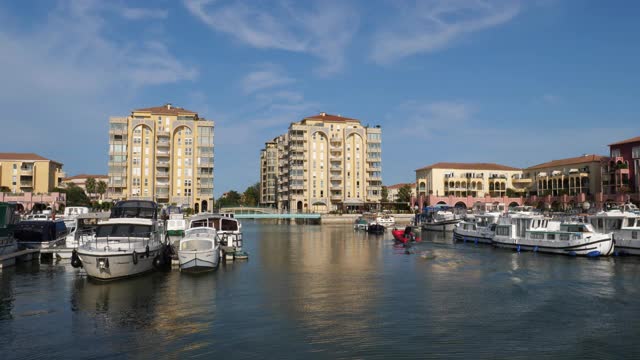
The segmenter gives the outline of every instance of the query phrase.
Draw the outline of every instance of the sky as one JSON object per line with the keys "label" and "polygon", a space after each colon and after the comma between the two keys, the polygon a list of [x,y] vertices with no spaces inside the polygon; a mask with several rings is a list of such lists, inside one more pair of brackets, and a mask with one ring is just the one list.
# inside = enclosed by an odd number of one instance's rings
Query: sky
{"label": "sky", "polygon": [[134,109],[172,103],[215,121],[215,197],[229,190],[242,191],[259,180],[259,154],[266,141],[286,132],[290,123],[321,112],[356,118],[366,125],[383,128],[383,184],[414,182],[416,169],[437,162],[490,162],[519,167],[590,153],[607,155],[609,143],[640,135],[640,45],[639,1],[564,0],[366,0],[244,1],[200,0],[112,1],[28,0],[0,2],[0,152],[34,152],[63,163],[66,174],[107,174],[109,116],[126,116]]}

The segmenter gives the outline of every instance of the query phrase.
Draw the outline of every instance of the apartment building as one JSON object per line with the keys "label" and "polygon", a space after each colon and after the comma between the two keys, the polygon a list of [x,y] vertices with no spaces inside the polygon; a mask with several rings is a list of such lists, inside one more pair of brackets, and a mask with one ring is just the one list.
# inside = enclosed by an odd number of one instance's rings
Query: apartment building
{"label": "apartment building", "polygon": [[261,162],[260,171],[260,202],[262,206],[276,207],[277,205],[276,201],[277,189],[278,165],[278,146],[275,140],[265,143],[265,148],[261,150],[260,164]]}
{"label": "apartment building", "polygon": [[210,210],[213,201],[214,161],[214,122],[199,117],[198,113],[168,104],[161,106],[133,110],[128,117],[111,117],[109,121],[109,183],[108,196],[113,200],[128,199],[138,199],[153,200],[163,204],[174,204],[191,207],[197,212]]}
{"label": "apartment building", "polygon": [[404,187],[408,186],[410,190],[410,196],[413,198],[417,197],[416,196],[416,187],[414,183],[398,183],[400,184],[395,184],[387,186],[387,198],[389,202],[399,202],[399,190]]}
{"label": "apartment building", "polygon": [[325,113],[321,113],[290,124],[288,132],[266,143],[260,157],[269,162],[269,152],[275,154],[275,166],[271,170],[277,174],[275,183],[269,181],[269,166],[261,175],[261,186],[265,195],[276,193],[277,208],[285,211],[314,212],[322,213],[337,210],[345,210],[377,206],[381,198],[382,182],[381,139],[382,132],[380,127],[363,126],[359,120]]}
{"label": "apartment building", "polygon": [[55,188],[60,187],[65,174],[62,169],[63,164],[53,160],[48,159],[33,153],[0,153],[0,187],[7,189],[13,193],[47,193],[52,192]]}
{"label": "apartment building", "polygon": [[521,179],[529,181],[528,193],[540,196],[555,196],[568,195],[573,196],[579,194],[593,195],[602,191],[601,180],[601,162],[604,156],[589,154],[576,157],[554,160],[526,168],[522,170]]}
{"label": "apartment building", "polygon": [[602,181],[603,191],[605,195],[625,194],[635,194],[636,201],[640,201],[640,136],[609,144],[610,152],[610,157],[603,159],[602,164]]}

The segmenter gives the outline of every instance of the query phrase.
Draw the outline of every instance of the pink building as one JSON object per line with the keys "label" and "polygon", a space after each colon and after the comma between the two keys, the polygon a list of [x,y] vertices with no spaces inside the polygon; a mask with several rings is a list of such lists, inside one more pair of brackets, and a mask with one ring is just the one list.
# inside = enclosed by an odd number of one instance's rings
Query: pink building
{"label": "pink building", "polygon": [[640,136],[610,144],[610,158],[603,159],[602,170],[602,184],[604,197],[616,201],[612,198],[618,198],[640,202]]}
{"label": "pink building", "polygon": [[27,212],[31,210],[35,204],[44,204],[54,210],[59,210],[61,205],[66,205],[66,194],[57,192],[41,194],[32,193],[28,192],[19,194],[5,193],[0,192],[0,202],[13,202],[21,205],[23,211]]}

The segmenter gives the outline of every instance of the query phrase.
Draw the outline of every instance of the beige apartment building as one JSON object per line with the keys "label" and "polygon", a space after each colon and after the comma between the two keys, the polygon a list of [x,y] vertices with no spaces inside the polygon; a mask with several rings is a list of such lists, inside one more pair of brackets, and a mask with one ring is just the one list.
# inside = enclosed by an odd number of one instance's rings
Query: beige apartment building
{"label": "beige apartment building", "polygon": [[411,183],[398,183],[400,184],[395,184],[387,186],[387,198],[389,202],[399,202],[399,191],[402,187],[407,186],[410,188],[410,194],[412,198],[416,198],[416,188],[415,184]]}
{"label": "beige apartment building", "polygon": [[[284,211],[315,212],[323,213],[336,210],[344,210],[375,206],[380,205],[382,182],[381,127],[362,126],[360,120],[321,113],[291,124],[287,133],[267,142],[261,153],[261,186],[263,205],[272,204],[270,194],[276,194],[275,201],[277,208]],[[276,182],[268,181],[275,176]],[[270,168],[269,163],[276,164]]]}
{"label": "beige apartment building", "polygon": [[583,193],[589,195],[593,195],[602,191],[601,169],[602,165],[601,162],[604,156],[594,155],[590,154],[576,157],[550,161],[523,169],[522,179],[528,179],[531,185],[529,189],[531,193],[540,196],[549,195],[553,196],[568,195],[572,196]]}
{"label": "beige apartment building", "polygon": [[48,193],[60,186],[65,175],[62,169],[63,164],[53,160],[48,159],[33,153],[0,153],[0,187],[6,188],[13,193]]}
{"label": "beige apartment building", "polygon": [[199,117],[198,113],[168,104],[162,106],[133,110],[128,117],[111,117],[109,132],[109,186],[108,195],[112,200],[129,199],[138,199],[153,200],[161,204],[174,204],[191,207],[197,212],[210,210],[213,203],[214,157],[214,122]]}

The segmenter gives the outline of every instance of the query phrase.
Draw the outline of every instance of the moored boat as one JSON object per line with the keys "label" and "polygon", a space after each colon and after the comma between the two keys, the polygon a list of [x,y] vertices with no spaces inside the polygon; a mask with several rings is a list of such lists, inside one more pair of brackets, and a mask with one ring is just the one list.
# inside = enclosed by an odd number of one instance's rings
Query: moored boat
{"label": "moored boat", "polygon": [[476,215],[468,220],[464,220],[457,224],[453,231],[455,241],[468,241],[480,243],[491,244],[495,233],[495,228],[501,213],[494,212]]}
{"label": "moored boat", "polygon": [[589,221],[596,231],[600,233],[613,233],[616,254],[625,255],[640,255],[640,214],[636,211],[639,209],[632,204],[625,204],[626,206],[622,209],[616,209],[598,213],[589,217]]}
{"label": "moored boat", "polygon": [[373,234],[382,234],[384,233],[386,229],[384,225],[376,223],[377,222],[372,222],[367,225],[367,232]]}
{"label": "moored boat", "polygon": [[14,231],[14,235],[17,240],[18,247],[22,249],[49,249],[59,247],[64,247],[65,242],[68,232],[65,224],[63,220],[51,220],[43,219],[41,220],[27,220],[19,222],[16,226]]}
{"label": "moored boat", "polygon": [[16,252],[18,248],[14,233],[16,225],[19,221],[19,217],[16,213],[16,205],[4,202],[0,202],[0,256]]}
{"label": "moored boat", "polygon": [[214,270],[218,268],[220,260],[220,240],[217,229],[215,227],[215,223],[220,221],[214,215],[210,218],[205,215],[198,215],[192,218],[189,222],[189,228],[185,231],[185,235],[179,242],[178,253],[179,265],[181,271],[201,271]]}
{"label": "moored boat", "polygon": [[109,219],[97,224],[94,236],[82,237],[77,252],[72,255],[72,263],[74,267],[82,266],[90,278],[101,280],[112,280],[141,274],[162,266],[167,263],[167,253],[164,242],[164,230],[162,224],[157,221],[158,208],[155,202],[147,201],[130,200],[117,203],[112,209]]}
{"label": "moored boat", "polygon": [[612,255],[614,246],[612,234],[597,234],[590,224],[568,221],[561,221],[551,220],[540,215],[532,215],[516,214],[509,217],[501,218],[496,227],[496,232],[493,238],[493,244],[498,247],[515,249],[519,251],[529,251],[578,256],[587,256],[591,257]]}
{"label": "moored boat", "polygon": [[452,231],[458,223],[462,221],[462,216],[458,215],[451,211],[440,210],[432,213],[428,216],[424,218],[421,224],[423,230],[432,231]]}

